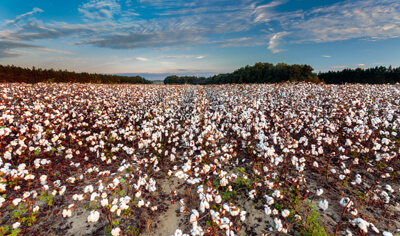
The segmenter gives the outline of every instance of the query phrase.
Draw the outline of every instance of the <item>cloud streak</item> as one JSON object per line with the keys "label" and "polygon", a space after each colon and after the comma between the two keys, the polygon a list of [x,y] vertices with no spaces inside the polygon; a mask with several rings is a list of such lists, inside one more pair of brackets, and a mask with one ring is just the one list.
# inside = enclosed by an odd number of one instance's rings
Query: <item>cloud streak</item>
{"label": "cloud streak", "polygon": [[10,20],[6,21],[6,25],[15,25],[22,20],[22,19],[32,15],[38,12],[43,12],[43,10],[39,8],[35,7],[31,12],[29,12],[22,14],[18,16],[17,16],[15,20]]}
{"label": "cloud streak", "polygon": [[138,61],[151,61],[151,60],[146,58],[140,57],[134,57],[136,58],[132,58],[129,60]]}
{"label": "cloud streak", "polygon": [[396,38],[400,36],[400,3],[395,0],[389,0],[375,1],[371,0],[355,1],[346,1],[338,3],[325,7],[315,8],[305,12],[299,17],[295,17],[296,21],[290,21],[294,15],[288,15],[285,20],[289,21],[288,25],[282,24],[282,27],[286,30],[293,33],[292,43],[314,42],[318,43],[339,41],[353,39],[376,40],[392,38]]}
{"label": "cloud streak", "polygon": [[121,10],[121,6],[114,0],[92,0],[88,2],[79,7],[78,10],[83,16],[90,19],[94,19],[99,20],[112,18],[114,15],[118,14]]}
{"label": "cloud streak", "polygon": [[284,50],[277,47],[279,47],[281,38],[291,33],[287,32],[283,31],[284,32],[280,32],[273,35],[270,40],[269,43],[268,49],[269,49],[274,53],[278,53]]}
{"label": "cloud streak", "polygon": [[176,56],[167,56],[159,57],[159,59],[187,59],[191,58],[198,59],[202,59],[206,56],[202,56],[188,55],[178,55]]}

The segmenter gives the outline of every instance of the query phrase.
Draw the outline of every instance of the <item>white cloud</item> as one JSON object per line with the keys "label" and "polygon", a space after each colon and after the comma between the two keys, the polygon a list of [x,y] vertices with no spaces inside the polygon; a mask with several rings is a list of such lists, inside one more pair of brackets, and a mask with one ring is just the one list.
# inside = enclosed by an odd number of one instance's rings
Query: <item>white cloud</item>
{"label": "white cloud", "polygon": [[328,58],[332,57],[329,55],[322,55],[322,57]]}
{"label": "white cloud", "polygon": [[201,56],[189,55],[178,55],[174,56],[163,56],[158,58],[163,59],[180,59],[185,58],[183,59],[193,58],[198,59],[202,59],[206,56],[199,55]]}
{"label": "white cloud", "polygon": [[28,47],[29,49],[40,50],[50,52],[52,52],[64,54],[76,54],[72,52],[59,50],[47,48],[39,47]]}
{"label": "white cloud", "polygon": [[138,61],[150,61],[150,59],[145,58],[141,57],[137,57],[135,58],[131,58],[131,60]]}
{"label": "white cloud", "polygon": [[28,16],[30,16],[34,14],[35,13],[39,12],[43,12],[43,10],[39,8],[35,7],[32,11],[22,14],[18,16],[17,16],[15,20],[10,20],[6,21],[6,25],[14,25],[16,24],[24,18]]}
{"label": "white cloud", "polygon": [[312,42],[329,42],[353,39],[358,39],[377,40],[391,38],[395,38],[400,36],[400,3],[396,0],[383,0],[379,1],[371,0],[366,0],[352,1],[348,0],[327,6],[316,8],[304,12],[300,16],[296,16],[293,21],[294,13],[282,18],[282,27],[289,32],[293,32],[293,37],[291,42],[295,43]]}
{"label": "white cloud", "polygon": [[87,18],[91,19],[95,19],[99,20],[112,18],[115,14],[119,13],[121,9],[121,6],[114,0],[91,0],[78,8],[78,11],[82,14]]}
{"label": "white cloud", "polygon": [[270,49],[273,53],[277,53],[283,51],[283,49],[279,49],[278,47],[280,43],[281,38],[289,34],[291,34],[290,33],[283,31],[284,32],[280,32],[273,35],[270,40],[269,43],[268,49]]}
{"label": "white cloud", "polygon": [[357,64],[357,66],[365,66],[365,64]]}
{"label": "white cloud", "polygon": [[333,66],[329,68],[336,69],[343,69],[348,67],[344,65],[345,66]]}

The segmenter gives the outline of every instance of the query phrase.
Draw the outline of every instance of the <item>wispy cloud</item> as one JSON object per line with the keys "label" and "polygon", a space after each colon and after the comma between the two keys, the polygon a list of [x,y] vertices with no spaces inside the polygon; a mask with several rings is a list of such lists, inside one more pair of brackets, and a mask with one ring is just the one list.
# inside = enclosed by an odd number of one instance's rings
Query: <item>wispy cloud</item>
{"label": "wispy cloud", "polygon": [[50,52],[52,52],[64,54],[76,54],[72,52],[59,50],[47,48],[39,47],[26,47],[30,49],[45,51]]}
{"label": "wispy cloud", "polygon": [[332,66],[329,68],[336,69],[343,69],[348,67],[344,65],[342,66]]}
{"label": "wispy cloud", "polygon": [[332,57],[329,55],[322,55],[322,57],[328,58]]}
{"label": "wispy cloud", "polygon": [[6,21],[6,25],[14,25],[21,21],[21,19],[25,18],[26,17],[34,14],[35,13],[39,12],[43,12],[43,10],[39,8],[35,7],[32,11],[22,14],[18,16],[17,16],[15,20],[10,20]]}
{"label": "wispy cloud", "polygon": [[284,50],[279,48],[278,49],[280,42],[281,38],[289,34],[291,34],[290,33],[283,31],[284,32],[280,32],[273,35],[270,40],[269,43],[268,49],[269,49],[274,53],[278,53]]}
{"label": "wispy cloud", "polygon": [[0,41],[0,58],[11,57],[15,57],[20,56],[23,54],[18,52],[18,53],[11,52],[9,51],[18,48],[27,48],[34,47],[36,46],[24,43],[8,41]]}
{"label": "wispy cloud", "polygon": [[177,55],[175,56],[163,56],[158,58],[163,59],[182,59],[182,58],[186,59],[190,58],[201,59],[205,57],[206,56],[202,56],[188,55]]}
{"label": "wispy cloud", "polygon": [[252,15],[254,18],[254,20],[253,21],[258,23],[265,22],[263,23],[268,22],[275,18],[277,16],[277,12],[273,11],[273,8],[280,5],[284,4],[289,1],[287,0],[276,0],[266,4],[258,5],[255,2],[252,6],[254,9],[252,13]]}
{"label": "wispy cloud", "polygon": [[[291,21],[287,24],[281,24],[286,31],[293,32],[293,37],[291,41],[295,43],[310,42],[328,42],[352,39],[358,39],[375,40],[391,38],[395,38],[400,36],[400,3],[396,0],[383,0],[381,1],[367,0],[352,1],[348,0],[346,1],[319,8],[312,9],[303,13],[301,17],[297,17],[295,21]],[[288,15],[285,20],[290,20],[294,16]]]}
{"label": "wispy cloud", "polygon": [[151,60],[146,58],[140,57],[134,57],[136,58],[132,58],[129,60],[138,61],[149,61]]}
{"label": "wispy cloud", "polygon": [[88,18],[91,19],[98,19],[96,20],[107,19],[112,18],[115,14],[119,13],[121,9],[121,6],[114,0],[92,0],[88,2],[79,7],[78,10],[83,16]]}
{"label": "wispy cloud", "polygon": [[365,64],[357,64],[357,66],[365,66]]}
{"label": "wispy cloud", "polygon": [[72,52],[66,51],[48,48],[43,47],[39,47],[35,45],[17,42],[7,41],[0,41],[0,58],[5,57],[16,57],[20,56],[24,54],[23,50],[22,52],[14,49],[22,48],[34,50],[37,50],[51,52],[65,54],[75,54]]}

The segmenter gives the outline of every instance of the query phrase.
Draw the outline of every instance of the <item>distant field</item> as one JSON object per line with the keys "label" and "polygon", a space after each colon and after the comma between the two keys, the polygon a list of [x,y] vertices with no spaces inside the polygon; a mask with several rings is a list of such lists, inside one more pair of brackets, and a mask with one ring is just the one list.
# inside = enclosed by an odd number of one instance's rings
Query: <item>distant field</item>
{"label": "distant field", "polygon": [[385,235],[395,235],[400,230],[400,161],[400,85],[320,85],[301,83],[295,84],[197,86],[58,84],[0,84],[0,234],[55,235],[270,235],[362,235],[373,232]]}

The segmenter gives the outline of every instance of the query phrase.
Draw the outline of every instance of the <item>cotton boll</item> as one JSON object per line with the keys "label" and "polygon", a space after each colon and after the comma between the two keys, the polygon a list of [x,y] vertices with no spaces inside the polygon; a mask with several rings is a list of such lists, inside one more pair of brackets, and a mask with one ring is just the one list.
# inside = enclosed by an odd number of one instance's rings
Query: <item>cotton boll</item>
{"label": "cotton boll", "polygon": [[66,217],[70,217],[72,215],[72,211],[69,209],[63,209],[63,210],[62,214],[64,218]]}
{"label": "cotton boll", "polygon": [[323,211],[324,209],[324,211],[328,209],[328,202],[325,198],[325,200],[319,202],[319,206]]}
{"label": "cotton boll", "polygon": [[264,210],[266,215],[270,215],[272,212],[271,208],[267,205],[263,205],[265,206]]}
{"label": "cotton boll", "polygon": [[354,226],[356,225],[365,233],[369,232],[368,231],[368,229],[367,229],[369,225],[369,223],[361,218],[357,218],[355,219],[351,222]]}
{"label": "cotton boll", "polygon": [[281,213],[284,218],[288,217],[290,215],[290,211],[286,209],[281,212]]}
{"label": "cotton boll", "polygon": [[12,225],[13,228],[17,228],[21,225],[19,224],[21,223],[17,222],[13,224]]}
{"label": "cotton boll", "polygon": [[246,213],[248,212],[244,211],[241,211],[240,214],[240,220],[244,222],[246,218]]}
{"label": "cotton boll", "polygon": [[215,202],[218,204],[220,204],[222,201],[222,197],[219,195],[218,194],[215,198]]}
{"label": "cotton boll", "polygon": [[121,234],[121,230],[118,226],[117,228],[115,228],[111,231],[111,235],[113,236],[117,236]]}
{"label": "cotton boll", "polygon": [[99,212],[95,210],[92,210],[90,213],[90,214],[87,219],[89,223],[90,222],[97,222],[100,216]]}

